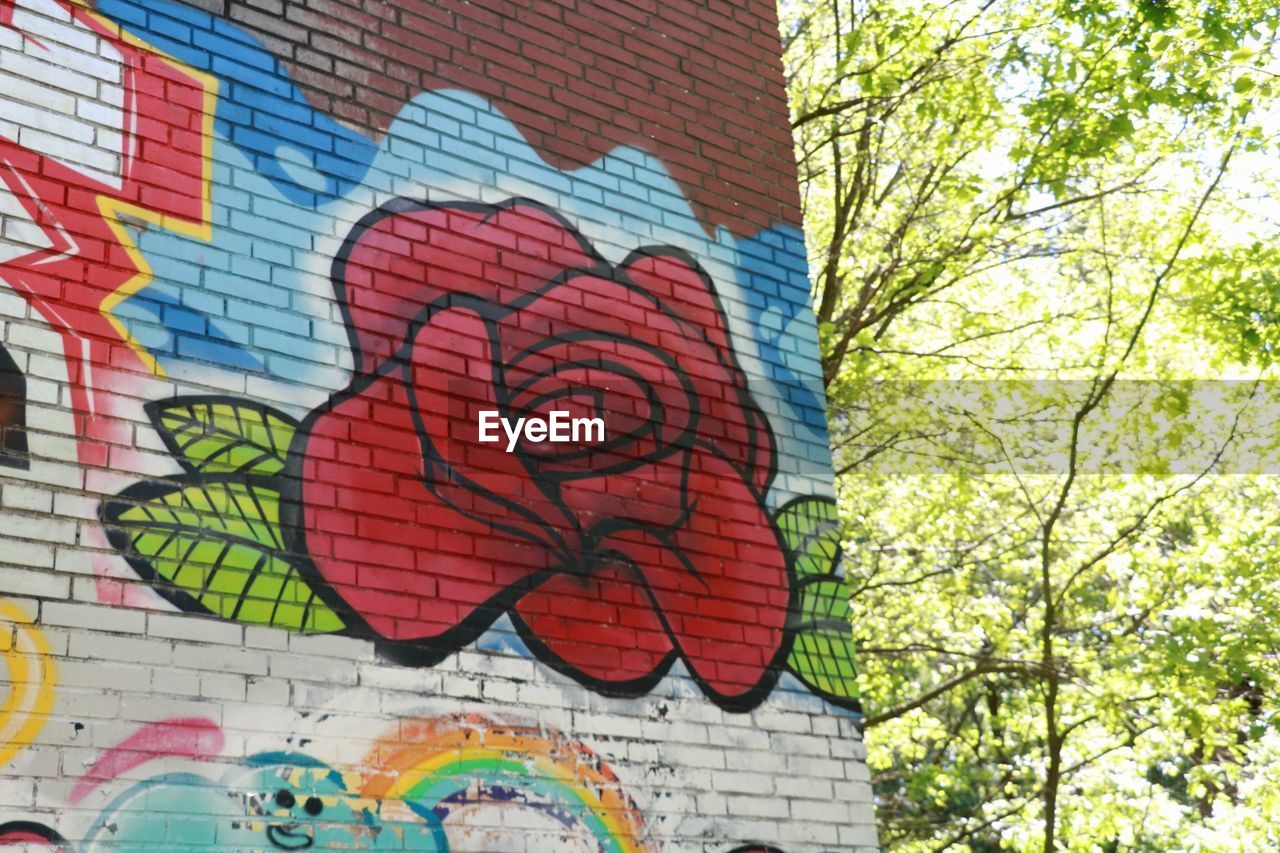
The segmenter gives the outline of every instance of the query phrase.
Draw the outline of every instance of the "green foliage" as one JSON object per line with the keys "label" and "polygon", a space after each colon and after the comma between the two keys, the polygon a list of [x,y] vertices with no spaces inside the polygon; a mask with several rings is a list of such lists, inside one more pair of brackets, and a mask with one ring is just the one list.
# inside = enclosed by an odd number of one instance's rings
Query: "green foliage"
{"label": "green foliage", "polygon": [[[1195,201],[1196,189],[1224,147],[1258,150],[1270,143],[1259,101],[1272,98],[1267,65],[1280,8],[1257,0],[1220,7],[1183,0],[1146,3],[1138,16],[1129,4],[1105,0],[1066,4],[997,2],[828,4],[796,0],[783,4],[790,90],[828,391],[837,405],[849,402],[843,383],[884,376],[884,368],[916,353],[956,360],[961,342],[999,339],[1015,332],[987,307],[947,298],[954,288],[1033,270],[1042,259],[1087,259],[1101,232],[1095,217],[1107,204],[1122,209],[1142,202],[1170,211]],[[916,318],[908,337],[898,319],[918,309],[947,316]],[[942,365],[916,362],[909,366],[914,376]]]}
{"label": "green foliage", "polygon": [[[1280,11],[1273,3],[1164,0],[1035,4],[1005,2],[827,4],[793,0],[782,5],[791,98],[837,471],[843,565],[883,845],[891,850],[1277,849],[1280,845],[1280,726],[1276,722],[1280,637],[1280,468],[1280,438],[1269,388],[1277,339],[1273,198],[1280,186],[1275,75]],[[1199,379],[1248,379],[1214,397]]]}
{"label": "green foliage", "polygon": [[1201,336],[1241,362],[1269,366],[1280,356],[1280,281],[1274,261],[1275,250],[1271,243],[1255,240],[1246,246],[1209,249],[1200,261],[1204,274],[1197,277],[1196,286],[1185,285],[1178,290],[1177,297],[1185,306]]}

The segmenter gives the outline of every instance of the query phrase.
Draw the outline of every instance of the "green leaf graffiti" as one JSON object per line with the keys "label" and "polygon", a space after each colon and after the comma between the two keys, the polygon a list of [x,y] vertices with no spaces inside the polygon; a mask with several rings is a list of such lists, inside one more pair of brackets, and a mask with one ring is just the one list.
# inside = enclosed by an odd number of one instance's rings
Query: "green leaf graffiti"
{"label": "green leaf graffiti", "polygon": [[279,492],[251,482],[207,480],[138,484],[105,507],[109,538],[143,576],[154,581],[159,592],[182,609],[205,611],[240,623],[276,626],[315,634],[342,630],[344,621],[319,599],[284,552],[279,516]]}
{"label": "green leaf graffiti", "polygon": [[186,397],[149,404],[148,412],[166,445],[185,468],[192,473],[241,473],[272,476],[282,472],[297,422],[273,409],[246,401],[220,397]]}
{"label": "green leaf graffiti", "polygon": [[797,628],[795,641],[787,666],[810,688],[839,704],[854,701],[858,696],[857,673],[854,662],[856,651],[851,629],[848,590],[843,578],[809,580],[800,589],[802,622]]}
{"label": "green leaf graffiti", "polygon": [[840,554],[840,542],[838,522],[835,504],[829,500],[814,498],[807,498],[790,503],[778,513],[776,520],[788,548],[794,556],[794,570],[798,579],[831,574],[835,570]]}
{"label": "green leaf graffiti", "polygon": [[[185,474],[137,484],[103,505],[102,516],[111,543],[160,594],[183,610],[213,614],[231,621],[312,633],[347,631],[347,622],[322,599],[305,574],[309,564],[304,554],[290,553],[280,518],[285,471],[297,421],[267,406],[229,397],[183,397],[148,405],[147,412]],[[840,525],[833,500],[809,496],[789,503],[775,515],[797,593],[791,625],[794,641],[785,666],[806,685],[828,701],[860,711],[848,590],[842,577]]]}
{"label": "green leaf graffiti", "polygon": [[820,498],[807,498],[790,503],[777,514],[776,521],[788,548],[793,574],[798,587],[799,619],[795,629],[795,641],[786,666],[807,686],[834,703],[857,708],[858,687],[848,588],[838,572],[841,554],[839,523],[834,502]]}

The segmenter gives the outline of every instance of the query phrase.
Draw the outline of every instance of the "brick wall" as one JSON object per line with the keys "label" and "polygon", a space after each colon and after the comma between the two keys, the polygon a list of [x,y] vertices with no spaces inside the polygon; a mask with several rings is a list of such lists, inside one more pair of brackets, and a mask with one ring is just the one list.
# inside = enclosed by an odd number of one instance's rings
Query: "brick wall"
{"label": "brick wall", "polygon": [[[706,850],[873,850],[875,846],[818,368],[773,8],[767,3],[288,0],[0,0],[0,842],[63,849]],[[481,412],[536,419],[556,410],[605,421],[605,442],[482,441]]]}

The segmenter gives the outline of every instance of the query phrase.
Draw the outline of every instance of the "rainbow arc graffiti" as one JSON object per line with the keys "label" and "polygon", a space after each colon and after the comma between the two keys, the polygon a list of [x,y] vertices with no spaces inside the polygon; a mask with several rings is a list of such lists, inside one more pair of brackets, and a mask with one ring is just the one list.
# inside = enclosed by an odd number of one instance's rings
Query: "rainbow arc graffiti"
{"label": "rainbow arc graffiti", "polygon": [[650,850],[642,818],[608,765],[586,747],[558,733],[532,727],[465,717],[403,721],[396,742],[379,745],[381,773],[364,783],[361,793],[379,799],[390,798],[412,804],[428,804],[437,817],[445,819],[451,810],[472,807],[499,807],[519,800],[520,807],[533,807],[550,814],[570,832],[579,827],[598,843],[601,850],[630,853]]}

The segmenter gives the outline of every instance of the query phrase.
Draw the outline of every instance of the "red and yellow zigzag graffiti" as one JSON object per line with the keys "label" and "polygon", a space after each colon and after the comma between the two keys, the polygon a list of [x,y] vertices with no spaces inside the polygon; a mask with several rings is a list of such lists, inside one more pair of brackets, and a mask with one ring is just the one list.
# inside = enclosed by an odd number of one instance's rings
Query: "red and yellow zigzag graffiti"
{"label": "red and yellow zigzag graffiti", "polygon": [[[137,248],[126,223],[172,230],[207,240],[211,235],[212,144],[217,88],[215,79],[140,41],[76,0],[5,0],[3,24],[23,33],[23,15],[42,22],[39,38],[24,35],[24,53],[38,61],[75,70],[74,51],[46,34],[50,26],[70,28],[79,40],[91,33],[111,56],[119,58],[121,102],[104,113],[119,116],[121,127],[95,129],[98,138],[118,139],[118,168],[113,176],[75,162],[50,134],[7,139],[0,131],[0,180],[43,233],[48,244],[0,263],[0,278],[25,298],[63,338],[82,464],[105,465],[107,449],[128,426],[118,422],[120,392],[135,383],[131,376],[160,374],[159,366],[113,313],[115,306],[150,283],[152,271]],[[93,108],[93,99],[77,96],[77,108]]]}

